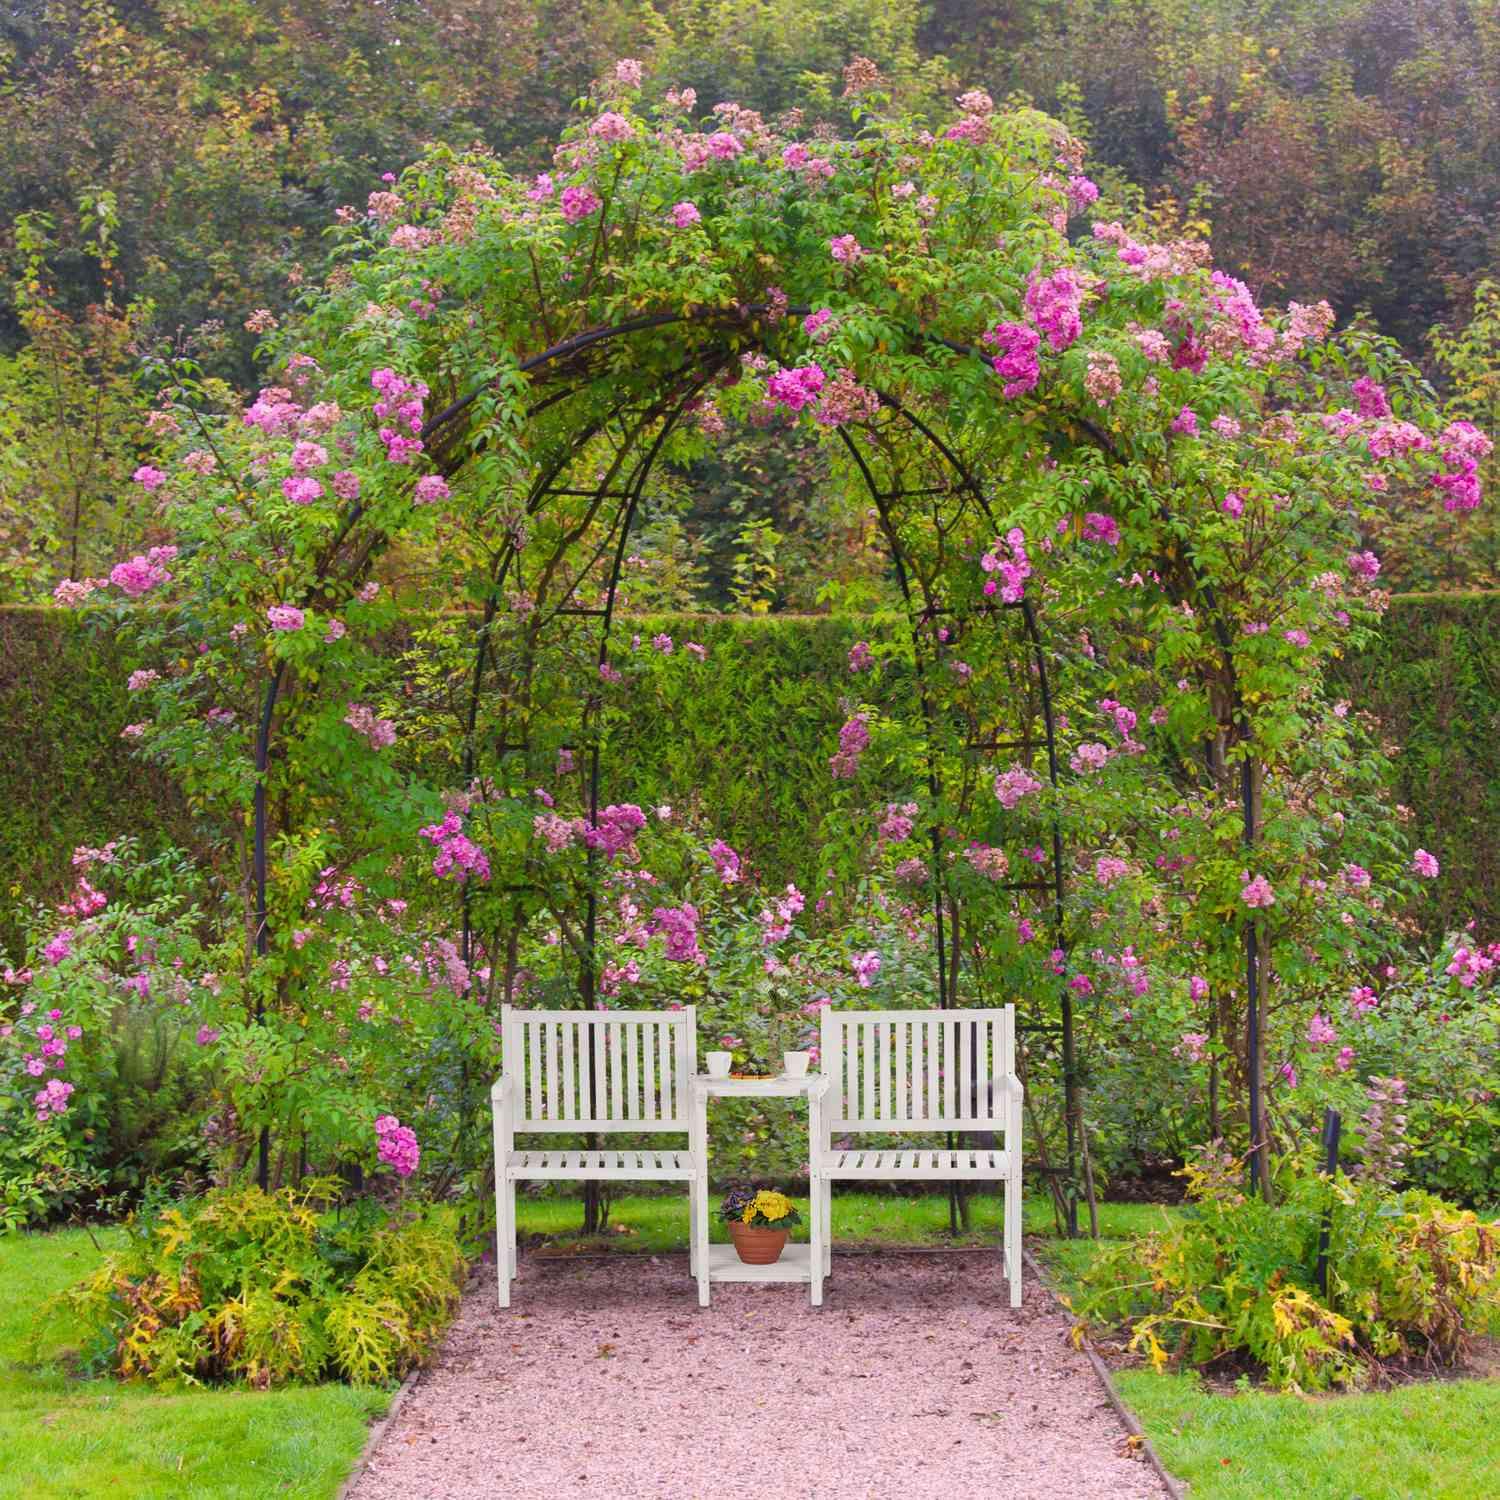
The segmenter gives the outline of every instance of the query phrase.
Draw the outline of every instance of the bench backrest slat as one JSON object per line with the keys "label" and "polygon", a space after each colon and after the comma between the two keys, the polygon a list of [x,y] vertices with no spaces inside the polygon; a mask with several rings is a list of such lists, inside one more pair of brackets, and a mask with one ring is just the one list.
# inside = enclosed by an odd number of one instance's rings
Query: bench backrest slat
{"label": "bench backrest slat", "polygon": [[679,1132],[689,1130],[689,1081],[696,1070],[696,1010],[690,1006],[674,1011],[536,1011],[502,1007],[503,1064],[505,1076],[515,1081],[516,1132]]}
{"label": "bench backrest slat", "polygon": [[1003,1129],[1006,1103],[996,1082],[1014,1071],[1014,1005],[992,1010],[823,1011],[821,1026],[821,1067],[832,1082],[824,1107],[824,1119],[833,1133]]}

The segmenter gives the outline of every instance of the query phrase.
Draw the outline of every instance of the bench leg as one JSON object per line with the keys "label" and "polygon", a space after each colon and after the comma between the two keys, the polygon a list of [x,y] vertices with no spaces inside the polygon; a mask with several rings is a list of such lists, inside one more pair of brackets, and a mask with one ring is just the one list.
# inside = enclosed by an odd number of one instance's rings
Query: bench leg
{"label": "bench leg", "polygon": [[824,1246],[827,1229],[820,1207],[823,1183],[820,1178],[814,1177],[810,1183],[810,1284],[811,1306],[820,1307],[823,1302],[823,1280],[825,1273],[825,1257]]}
{"label": "bench leg", "polygon": [[688,1184],[690,1275],[696,1277],[698,1269],[698,1238],[697,1234],[698,1206],[697,1183],[691,1179]]}
{"label": "bench leg", "polygon": [[1021,1237],[1023,1210],[1020,1184],[1014,1177],[1006,1179],[1003,1228],[1005,1272],[1009,1283],[1010,1306],[1018,1309],[1022,1303],[1022,1278]]}
{"label": "bench leg", "polygon": [[514,1181],[506,1178],[503,1173],[496,1178],[496,1260],[499,1306],[503,1309],[510,1306],[510,1285],[514,1272]]}
{"label": "bench leg", "polygon": [[695,1273],[698,1286],[698,1300],[700,1308],[707,1308],[710,1304],[710,1291],[708,1253],[708,1191],[706,1173],[702,1173],[692,1185],[697,1204],[696,1221],[693,1228],[696,1257]]}
{"label": "bench leg", "polygon": [[832,1236],[831,1213],[831,1181],[825,1178],[820,1180],[817,1191],[818,1195],[814,1210],[821,1212],[822,1222],[822,1239],[823,1275],[831,1275],[831,1252]]}
{"label": "bench leg", "polygon": [[509,1262],[510,1274],[513,1279],[518,1276],[518,1223],[517,1204],[518,1184],[516,1179],[509,1179],[507,1186],[508,1202]]}

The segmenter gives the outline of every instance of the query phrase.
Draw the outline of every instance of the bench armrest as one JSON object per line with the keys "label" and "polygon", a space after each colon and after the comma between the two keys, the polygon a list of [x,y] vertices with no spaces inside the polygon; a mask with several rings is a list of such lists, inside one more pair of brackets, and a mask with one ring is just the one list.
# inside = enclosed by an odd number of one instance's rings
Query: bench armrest
{"label": "bench armrest", "polygon": [[1024,1099],[1024,1088],[1018,1078],[1013,1072],[1001,1076],[996,1080],[1000,1094],[1007,1099],[1013,1098],[1019,1105]]}
{"label": "bench armrest", "polygon": [[516,1079],[511,1075],[503,1075],[496,1080],[491,1089],[491,1098],[494,1103],[506,1102],[516,1089]]}

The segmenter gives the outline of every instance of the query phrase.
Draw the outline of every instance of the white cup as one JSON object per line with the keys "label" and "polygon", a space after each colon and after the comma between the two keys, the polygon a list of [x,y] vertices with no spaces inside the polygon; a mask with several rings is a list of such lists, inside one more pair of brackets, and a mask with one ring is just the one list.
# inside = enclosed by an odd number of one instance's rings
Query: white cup
{"label": "white cup", "polygon": [[709,1077],[724,1078],[729,1075],[732,1061],[732,1053],[727,1051],[711,1051],[706,1054],[706,1059]]}
{"label": "white cup", "polygon": [[811,1057],[809,1051],[788,1051],[783,1054],[784,1071],[787,1077],[794,1078],[801,1078],[807,1075]]}

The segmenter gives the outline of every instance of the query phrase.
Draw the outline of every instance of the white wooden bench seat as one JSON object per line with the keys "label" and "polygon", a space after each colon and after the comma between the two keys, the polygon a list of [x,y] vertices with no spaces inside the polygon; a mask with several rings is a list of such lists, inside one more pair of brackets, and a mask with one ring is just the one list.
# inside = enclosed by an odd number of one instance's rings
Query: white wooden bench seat
{"label": "white wooden bench seat", "polygon": [[832,1150],[819,1162],[822,1175],[837,1179],[866,1178],[884,1180],[931,1177],[941,1173],[944,1178],[966,1178],[1002,1180],[1009,1174],[1009,1156],[1006,1151],[988,1150],[963,1151],[893,1150]]}
{"label": "white wooden bench seat", "polygon": [[697,1174],[691,1151],[511,1151],[505,1164],[506,1174],[512,1178],[543,1179],[605,1180],[618,1177],[636,1180],[692,1180]]}
{"label": "white wooden bench seat", "polygon": [[[708,1266],[699,1251],[697,1183],[706,1169],[706,1149],[695,1121],[691,1083],[696,1073],[696,1011],[690,1006],[674,1011],[543,1011],[502,1008],[503,1073],[492,1088],[495,1170],[498,1294],[500,1307],[509,1307],[511,1282],[516,1274],[516,1183],[521,1180],[668,1180],[687,1185],[690,1208],[690,1269],[697,1279],[700,1305],[708,1303]],[[517,1135],[602,1135],[635,1137],[672,1133],[686,1137],[686,1148],[581,1149],[517,1147]]]}
{"label": "white wooden bench seat", "polygon": [[[813,1143],[811,1174],[814,1213],[820,1216],[825,1273],[831,1270],[831,1183],[835,1180],[999,1181],[1004,1184],[1002,1263],[1013,1308],[1021,1303],[1022,1087],[1014,1073],[1014,1006],[991,1010],[823,1011],[819,1067],[831,1081],[822,1108],[820,1139]],[[976,1149],[928,1149],[923,1146],[858,1148],[849,1136],[931,1135],[941,1132],[980,1137]]]}

